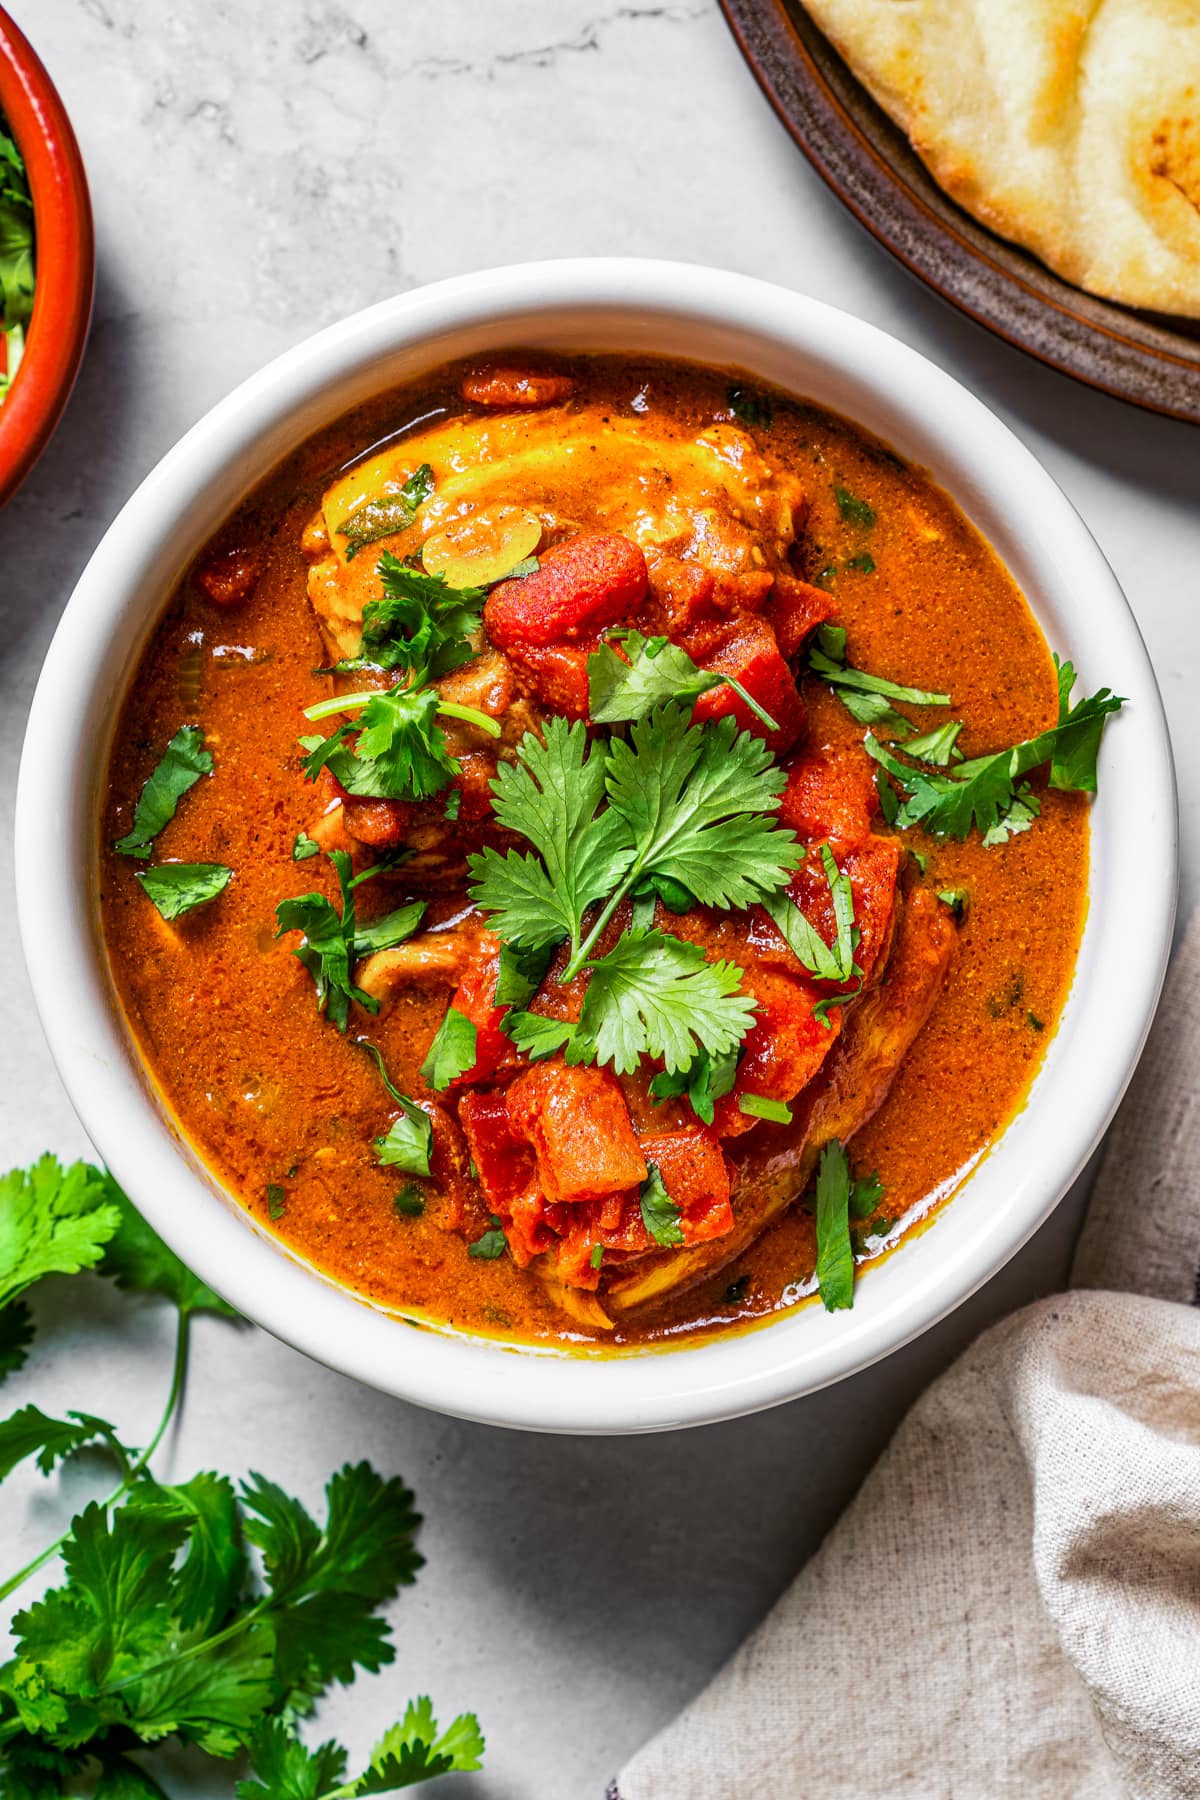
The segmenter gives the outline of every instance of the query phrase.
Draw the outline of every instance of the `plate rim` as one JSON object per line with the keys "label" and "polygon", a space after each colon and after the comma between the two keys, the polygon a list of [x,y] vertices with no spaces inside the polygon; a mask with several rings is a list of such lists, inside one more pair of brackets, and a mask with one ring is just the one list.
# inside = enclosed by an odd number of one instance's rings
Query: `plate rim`
{"label": "plate rim", "polygon": [[[1023,245],[1007,240],[958,205],[920,164],[928,184],[942,204],[961,218],[962,230],[941,216],[929,199],[892,165],[846,109],[799,32],[787,0],[717,0],[724,18],[744,61],[781,123],[816,173],[862,227],[913,277],[941,300],[1007,344],[1058,373],[1138,409],[1191,424],[1200,424],[1200,338],[1194,357],[1148,344],[1112,325],[1087,317],[1006,267],[972,239],[977,235],[1033,264],[1045,280],[1136,323],[1142,314],[1067,282]],[[829,152],[828,132],[838,131],[856,144],[865,169],[889,187],[902,205],[923,222],[925,242],[934,242],[966,266],[972,265],[1050,319],[1070,320],[1081,334],[1110,344],[1149,373],[1173,368],[1181,373],[1188,391],[1177,405],[1116,376],[1077,366],[1064,342],[1058,352],[1030,341],[916,256],[846,183]],[[824,107],[825,115],[802,116],[781,88],[768,58],[773,53]],[[846,64],[847,77],[891,129],[905,135]],[[842,55],[805,11],[810,25],[840,61]],[[1144,328],[1169,334],[1171,327],[1146,318]]]}

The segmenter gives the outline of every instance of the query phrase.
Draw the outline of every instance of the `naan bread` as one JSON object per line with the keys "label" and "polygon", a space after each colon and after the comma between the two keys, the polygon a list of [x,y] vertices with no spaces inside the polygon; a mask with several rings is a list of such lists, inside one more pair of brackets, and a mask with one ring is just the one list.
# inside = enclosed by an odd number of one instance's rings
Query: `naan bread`
{"label": "naan bread", "polygon": [[1200,317],[1200,0],[804,0],[808,11],[889,115],[907,132],[918,153],[946,192],[988,227],[1036,252],[1057,273],[1083,288],[1129,305]]}

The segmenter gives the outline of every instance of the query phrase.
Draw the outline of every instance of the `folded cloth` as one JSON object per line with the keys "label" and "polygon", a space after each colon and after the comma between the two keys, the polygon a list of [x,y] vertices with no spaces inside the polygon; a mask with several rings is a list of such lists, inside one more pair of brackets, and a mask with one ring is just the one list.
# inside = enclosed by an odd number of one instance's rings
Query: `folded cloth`
{"label": "folded cloth", "polygon": [[1032,1305],[983,1335],[914,1407],[848,1511],[758,1630],[688,1709],[635,1756],[610,1789],[610,1800],[800,1800],[1196,1800],[1200,1795],[1200,916],[1175,961],[1147,1051],[1111,1133],[1067,1293]]}

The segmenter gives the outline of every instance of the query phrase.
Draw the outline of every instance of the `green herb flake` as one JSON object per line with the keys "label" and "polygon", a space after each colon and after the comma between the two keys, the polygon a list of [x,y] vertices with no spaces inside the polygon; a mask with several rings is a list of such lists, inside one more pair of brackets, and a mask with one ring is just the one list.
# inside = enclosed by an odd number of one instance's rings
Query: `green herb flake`
{"label": "green herb flake", "polygon": [[1027,1011],[1026,1017],[1028,1023],[1033,1030],[1038,1033],[1042,1033],[1045,1029],[1045,1025],[1043,1020],[1031,1011]]}
{"label": "green herb flake", "polygon": [[173,818],[180,800],[203,775],[211,775],[214,765],[211,753],[204,748],[204,734],[200,727],[189,724],[176,732],[144,786],[137,802],[131,831],[114,843],[113,848],[122,854],[143,858],[149,857],[154,840]]}
{"label": "green herb flake", "polygon": [[426,1209],[425,1197],[415,1183],[409,1182],[396,1195],[393,1202],[394,1210],[398,1215],[409,1218],[421,1217]]}
{"label": "green herb flake", "polygon": [[320,853],[320,845],[308,835],[305,830],[301,830],[294,839],[292,850],[292,859],[296,862],[304,861]]}
{"label": "green herb flake", "polygon": [[602,1244],[595,1244],[592,1248],[589,1258],[589,1264],[592,1269],[596,1270],[600,1269],[603,1261],[604,1251],[605,1246]]}
{"label": "green herb flake", "polygon": [[266,1196],[269,1216],[272,1222],[278,1221],[285,1213],[287,1209],[287,1198],[283,1185],[272,1183],[266,1186]]}
{"label": "green herb flake", "polygon": [[731,1307],[740,1305],[746,1299],[751,1283],[751,1278],[749,1274],[745,1274],[738,1277],[727,1286],[722,1297],[722,1305]]}
{"label": "green herb flake", "polygon": [[869,552],[864,551],[848,559],[844,565],[847,570],[868,575],[874,573],[876,569],[876,562]]}
{"label": "green herb flake", "polygon": [[844,487],[837,484],[834,491],[839,513],[843,520],[862,530],[869,531],[875,527],[877,516],[875,510],[866,502],[856,496]]}
{"label": "green herb flake", "polygon": [[648,1174],[638,1190],[642,1221],[649,1235],[660,1248],[675,1248],[681,1246],[685,1242],[680,1222],[682,1215],[681,1209],[670,1197],[657,1164],[647,1162]]}
{"label": "green herb flake", "polygon": [[164,920],[170,921],[215,899],[228,886],[234,871],[224,865],[212,863],[162,863],[135,872],[136,878]]}
{"label": "green herb flake", "polygon": [[964,919],[969,908],[970,900],[969,890],[962,888],[950,888],[937,891],[937,898],[951,910],[956,920],[960,921]]}
{"label": "green herb flake", "polygon": [[770,397],[765,393],[747,386],[735,384],[727,389],[727,404],[734,417],[741,423],[755,429],[769,430],[773,422],[773,409]]}
{"label": "green herb flake", "polygon": [[427,463],[419,466],[396,493],[371,498],[359,504],[337,528],[337,534],[346,539],[346,562],[352,561],[361,549],[385,537],[403,532],[412,524],[420,507],[431,498],[436,488],[432,468]]}
{"label": "green herb flake", "polygon": [[499,1215],[491,1214],[490,1219],[491,1228],[483,1233],[478,1239],[468,1245],[468,1255],[473,1258],[493,1261],[503,1255],[508,1246]]}

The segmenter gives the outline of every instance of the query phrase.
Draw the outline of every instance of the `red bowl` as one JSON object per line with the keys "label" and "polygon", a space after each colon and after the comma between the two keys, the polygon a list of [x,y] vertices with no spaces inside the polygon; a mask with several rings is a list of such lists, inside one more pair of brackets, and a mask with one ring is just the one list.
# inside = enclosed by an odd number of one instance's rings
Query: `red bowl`
{"label": "red bowl", "polygon": [[22,362],[5,399],[0,404],[0,506],[6,501],[37,460],[55,428],[76,380],[90,324],[94,284],[94,239],[88,186],[77,141],[59,96],[39,58],[5,11],[0,7],[0,110],[25,161],[33,205],[35,232],[35,299]]}

